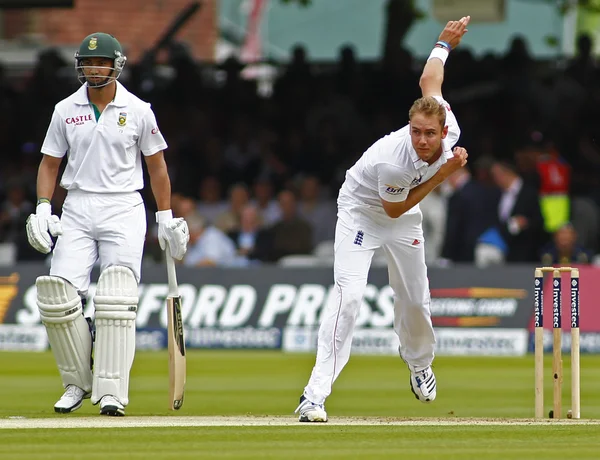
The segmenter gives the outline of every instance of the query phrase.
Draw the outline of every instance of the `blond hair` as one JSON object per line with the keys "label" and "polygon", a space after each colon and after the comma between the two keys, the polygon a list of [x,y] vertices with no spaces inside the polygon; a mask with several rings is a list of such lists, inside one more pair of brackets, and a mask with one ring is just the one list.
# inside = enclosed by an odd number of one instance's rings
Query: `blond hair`
{"label": "blond hair", "polygon": [[428,117],[437,117],[443,129],[445,125],[446,115],[446,111],[442,104],[439,103],[433,96],[428,96],[419,98],[415,101],[409,111],[409,118],[411,121],[415,114],[420,113]]}

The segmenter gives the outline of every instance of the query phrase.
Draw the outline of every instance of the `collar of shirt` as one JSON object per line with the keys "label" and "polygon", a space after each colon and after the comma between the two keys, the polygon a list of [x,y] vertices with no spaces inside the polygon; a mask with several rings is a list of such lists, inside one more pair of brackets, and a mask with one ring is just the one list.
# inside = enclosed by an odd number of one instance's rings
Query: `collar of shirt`
{"label": "collar of shirt", "polygon": [[[114,100],[113,99],[112,104],[118,107],[123,107],[127,106],[127,97],[128,91],[120,82],[116,81],[117,88]],[[88,98],[87,92],[88,84],[85,82],[75,94],[74,103],[78,105],[89,105],[90,102]]]}
{"label": "collar of shirt", "polygon": [[442,139],[442,155],[440,155],[440,158],[430,165],[419,157],[411,142],[410,147],[410,155],[414,165],[417,170],[423,167],[427,167],[435,165],[439,162],[442,164],[446,163],[447,159],[453,156],[451,149],[447,148],[445,139]]}

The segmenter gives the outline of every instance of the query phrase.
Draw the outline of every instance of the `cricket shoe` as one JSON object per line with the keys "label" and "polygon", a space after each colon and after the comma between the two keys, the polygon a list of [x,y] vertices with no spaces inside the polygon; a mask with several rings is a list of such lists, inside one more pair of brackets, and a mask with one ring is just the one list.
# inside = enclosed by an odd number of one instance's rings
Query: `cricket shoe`
{"label": "cricket shoe", "polygon": [[436,379],[430,365],[426,368],[417,372],[411,370],[410,382],[411,390],[417,399],[424,403],[428,403],[434,401],[436,397]]}
{"label": "cricket shoe", "polygon": [[117,416],[124,416],[125,412],[124,407],[117,398],[111,395],[106,395],[101,398],[100,403],[100,415]]}
{"label": "cricket shoe", "polygon": [[299,422],[327,422],[327,414],[324,408],[324,404],[315,404],[310,401],[303,395],[300,398],[300,405],[296,408],[295,413],[299,413]]}
{"label": "cricket shoe", "polygon": [[71,384],[66,386],[66,390],[62,396],[59,400],[54,406],[55,412],[60,413],[68,413],[73,412],[81,407],[84,399],[90,398],[90,393],[87,393],[82,389],[75,385]]}

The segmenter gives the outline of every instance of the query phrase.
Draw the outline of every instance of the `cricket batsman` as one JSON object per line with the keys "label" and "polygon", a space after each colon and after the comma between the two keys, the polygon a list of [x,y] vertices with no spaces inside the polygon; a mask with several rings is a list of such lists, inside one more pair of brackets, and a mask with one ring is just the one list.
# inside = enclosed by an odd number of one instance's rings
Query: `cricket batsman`
{"label": "cricket batsman", "polygon": [[[56,105],[41,150],[43,154],[37,177],[37,205],[35,213],[29,216],[26,226],[29,244],[45,255],[53,249],[53,237],[57,237],[52,256],[49,275],[36,278],[37,303],[59,371],[65,392],[54,406],[57,413],[69,413],[78,409],[87,397],[100,406],[100,415],[123,416],[129,400],[129,378],[135,352],[135,326],[142,255],[146,230],[145,208],[140,191],[144,187],[141,158],[145,160],[158,210],[157,214],[159,245],[177,259],[182,259],[186,251],[189,234],[186,222],[181,218],[173,218],[170,202],[171,188],[163,153],[168,146],[160,132],[150,105],[129,92],[118,80],[126,62],[121,45],[114,36],[104,33],[94,33],[84,39],[75,55],[75,69],[82,86],[74,93]],[[95,318],[95,341],[91,326],[83,315],[83,303],[89,287],[92,268],[99,261],[100,273],[94,298]],[[61,218],[52,213],[51,201],[62,160],[66,155],[66,165],[59,184],[67,193]]]}
{"label": "cricket batsman", "polygon": [[428,59],[420,79],[422,95],[410,108],[408,125],[376,141],[348,171],[338,197],[338,217],[335,237],[334,278],[337,295],[323,313],[318,338],[316,362],[296,410],[300,422],[327,422],[324,402],[332,390],[332,386],[350,357],[353,332],[367,282],[367,278],[374,251],[382,247],[387,259],[390,285],[394,292],[394,328],[400,343],[399,354],[410,370],[410,387],[416,398],[427,404],[436,398],[436,380],[431,367],[434,357],[435,338],[431,320],[429,287],[425,259],[422,217],[418,203],[453,173],[466,165],[468,155],[464,148],[457,147],[452,150],[460,135],[458,123],[449,105],[441,96],[445,61],[466,32],[470,16],[446,24]]}

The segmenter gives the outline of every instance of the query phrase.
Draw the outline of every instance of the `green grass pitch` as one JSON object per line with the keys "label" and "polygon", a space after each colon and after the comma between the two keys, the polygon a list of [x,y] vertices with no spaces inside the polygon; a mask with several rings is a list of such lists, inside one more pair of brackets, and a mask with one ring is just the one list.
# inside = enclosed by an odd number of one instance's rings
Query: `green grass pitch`
{"label": "green grass pitch", "polygon": [[[424,457],[430,459],[531,459],[600,459],[600,424],[587,424],[568,421],[562,423],[522,424],[533,417],[534,389],[533,355],[520,358],[462,357],[437,357],[434,366],[438,383],[438,397],[434,403],[427,405],[418,402],[410,392],[408,371],[398,357],[353,356],[337,382],[326,406],[331,424],[300,424],[293,413],[314,362],[314,354],[285,354],[280,352],[188,350],[188,373],[184,406],[179,412],[168,411],[167,352],[138,352],[131,377],[130,401],[125,418],[110,420],[116,423],[162,417],[165,426],[104,428],[7,428],[1,424],[48,418],[76,422],[106,420],[88,400],[77,413],[59,416],[53,412],[53,405],[63,391],[51,353],[0,353],[0,459],[102,459],[106,458],[157,459],[180,458],[365,459]],[[581,395],[582,419],[600,420],[600,356],[584,355],[581,359]],[[266,421],[259,426],[169,426],[168,422],[201,416]],[[545,391],[546,413],[552,408],[551,358],[546,357]],[[564,355],[563,413],[570,407],[569,360]],[[484,424],[486,420],[499,421],[501,425]],[[336,423],[336,419],[355,421],[351,423]],[[374,426],[360,421],[379,421]],[[270,419],[279,422],[268,427]]]}

